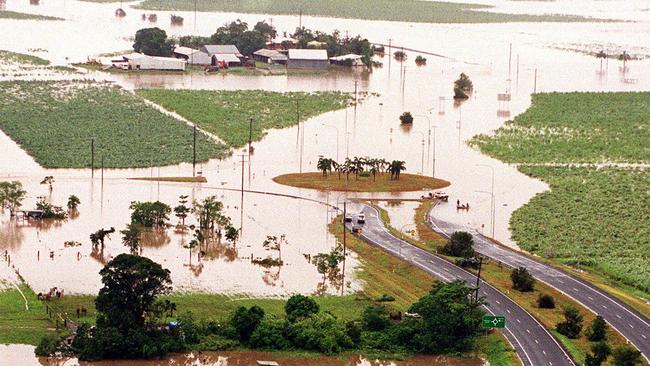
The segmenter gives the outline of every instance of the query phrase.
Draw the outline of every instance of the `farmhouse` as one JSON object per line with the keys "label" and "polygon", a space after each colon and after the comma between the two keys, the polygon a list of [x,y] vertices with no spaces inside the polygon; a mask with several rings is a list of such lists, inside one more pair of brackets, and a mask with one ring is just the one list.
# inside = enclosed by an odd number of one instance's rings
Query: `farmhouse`
{"label": "farmhouse", "polygon": [[284,54],[275,50],[267,49],[261,49],[253,53],[253,58],[257,61],[269,64],[276,64],[287,65],[287,56]]}
{"label": "farmhouse", "polygon": [[122,56],[128,65],[128,69],[133,70],[164,70],[185,71],[186,60],[168,57],[161,57],[149,56],[137,53]]}
{"label": "farmhouse", "polygon": [[195,65],[210,65],[212,61],[211,56],[206,53],[196,49],[181,46],[177,46],[173,52],[176,58],[185,60],[188,64]]}
{"label": "farmhouse", "polygon": [[222,64],[229,67],[232,66],[241,66],[242,64],[243,55],[240,52],[235,45],[206,45],[202,47],[199,50],[209,55],[211,59],[211,64],[214,65]]}
{"label": "farmhouse", "polygon": [[288,67],[296,69],[326,69],[329,64],[328,56],[326,50],[318,49],[290,49],[288,52]]}

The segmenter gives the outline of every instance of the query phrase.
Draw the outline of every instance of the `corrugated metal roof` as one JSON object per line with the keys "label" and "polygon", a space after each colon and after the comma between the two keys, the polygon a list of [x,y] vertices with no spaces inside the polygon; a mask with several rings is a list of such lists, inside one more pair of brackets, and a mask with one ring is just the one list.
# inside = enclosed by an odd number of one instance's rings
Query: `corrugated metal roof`
{"label": "corrugated metal roof", "polygon": [[236,55],[232,54],[218,54],[213,56],[219,61],[223,61],[229,63],[240,63],[241,61]]}
{"label": "corrugated metal roof", "polygon": [[288,55],[290,59],[313,60],[328,60],[327,51],[320,49],[290,49]]}
{"label": "corrugated metal roof", "polygon": [[204,47],[207,52],[211,55],[220,54],[234,54],[240,56],[241,54],[240,52],[235,45],[205,45]]}
{"label": "corrugated metal roof", "polygon": [[199,52],[198,50],[192,48],[181,46],[179,46],[175,48],[173,52],[176,53],[183,55],[189,56],[194,53]]}
{"label": "corrugated metal roof", "polygon": [[333,57],[332,57],[329,59],[335,61],[354,60],[361,59],[362,57],[362,56],[355,54],[346,54],[348,55],[344,55]]}
{"label": "corrugated metal roof", "polygon": [[279,52],[274,50],[265,49],[261,49],[253,53],[256,55],[267,57],[273,60],[287,60],[287,56]]}

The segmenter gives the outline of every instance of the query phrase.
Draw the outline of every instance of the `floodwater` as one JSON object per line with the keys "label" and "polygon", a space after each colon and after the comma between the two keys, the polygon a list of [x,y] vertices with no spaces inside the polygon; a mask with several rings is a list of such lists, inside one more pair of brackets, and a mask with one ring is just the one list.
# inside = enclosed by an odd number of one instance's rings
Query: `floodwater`
{"label": "floodwater", "polygon": [[[437,206],[435,214],[483,232],[515,248],[507,227],[511,213],[548,186],[518,173],[516,168],[479,154],[465,143],[476,134],[489,133],[529,107],[532,91],[642,91],[650,81],[650,60],[632,61],[623,75],[618,62],[611,59],[600,74],[597,58],[561,49],[590,50],[603,45],[609,50],[633,49],[637,55],[650,55],[650,12],[645,1],[595,1],[520,2],[488,0],[500,11],[577,14],[624,19],[637,22],[564,24],[544,23],[441,25],[303,17],[304,26],[324,31],[339,30],[362,35],[373,41],[433,52],[447,57],[427,56],[427,66],[415,67],[413,51],[403,65],[387,56],[378,59],[384,65],[370,73],[349,72],[331,73],[325,76],[151,75],[89,73],[85,77],[112,80],[127,88],[264,89],[280,91],[353,90],[357,81],[358,90],[371,93],[359,106],[314,117],[299,128],[304,135],[303,171],[314,170],[319,154],[342,160],[347,156],[373,156],[406,161],[407,172],[426,174],[450,180],[450,203]],[[242,167],[239,149],[230,158],[202,163],[198,168],[209,181],[205,184],[160,183],[126,180],[130,177],[191,176],[192,164],[146,169],[107,170],[92,177],[88,170],[44,170],[4,134],[0,133],[0,178],[22,181],[29,195],[23,207],[32,208],[38,195],[63,206],[71,193],[81,197],[80,215],[65,222],[32,224],[10,221],[6,213],[0,219],[0,251],[9,251],[13,265],[37,292],[57,285],[68,293],[95,293],[100,287],[98,272],[106,261],[125,250],[117,233],[113,234],[102,254],[91,250],[88,235],[101,227],[122,230],[128,221],[130,201],[160,200],[173,206],[181,193],[197,199],[216,194],[243,234],[236,246],[213,243],[201,261],[182,246],[190,238],[171,229],[150,235],[142,253],[170,269],[176,291],[205,291],[256,296],[286,296],[292,293],[315,293],[322,278],[304,256],[329,250],[335,241],[325,227],[335,212],[318,202],[245,192],[242,207],[240,191],[243,172],[245,189],[294,195],[339,206],[347,195],[279,186],[271,180],[276,175],[299,171],[300,162],[298,128],[269,131]],[[98,4],[67,0],[41,0],[37,7],[20,0],[6,0],[5,9],[65,17],[63,22],[0,20],[0,49],[29,53],[30,48],[48,50],[33,53],[62,66],[101,53],[129,49],[136,29],[151,25],[140,20],[141,11],[128,8],[125,19],[112,16],[117,4]],[[221,24],[239,18],[253,24],[261,19],[272,20],[280,33],[295,29],[298,17],[215,13],[200,13],[176,12],[185,18],[185,26],[170,27],[167,12],[158,12],[158,25],[173,35],[197,34],[209,35]],[[250,263],[250,258],[278,254],[265,252],[261,245],[266,235],[285,235],[289,243],[281,249],[285,267],[268,270]],[[476,88],[471,98],[457,106],[451,101],[452,83],[462,71],[470,76]],[[394,225],[407,231],[411,229],[414,203],[386,206]],[[355,257],[348,257],[345,292],[353,292],[359,285],[354,279]],[[371,195],[375,199],[419,198],[422,192]],[[404,110],[416,115],[411,129],[400,128],[398,117]],[[53,191],[38,182],[46,175],[55,176]],[[494,174],[494,234],[491,223],[492,170]],[[497,94],[511,91],[511,102],[497,102]],[[469,211],[457,212],[455,200],[472,205]],[[64,247],[64,241],[81,241],[81,247]],[[327,292],[338,293],[341,289],[329,288]]]}
{"label": "floodwater", "polygon": [[338,357],[331,357],[321,356],[317,358],[302,359],[298,358],[287,358],[264,352],[204,352],[184,354],[174,354],[162,360],[149,361],[141,360],[134,361],[128,360],[89,362],[81,362],[74,358],[37,358],[33,357],[34,347],[21,345],[11,346],[12,352],[11,358],[3,356],[3,351],[9,347],[0,345],[0,364],[16,366],[164,366],[168,365],[187,366],[250,366],[257,365],[256,360],[273,360],[284,366],[426,366],[481,366],[483,362],[477,359],[458,359],[441,356],[418,356],[406,361],[387,361],[369,360],[361,356]]}

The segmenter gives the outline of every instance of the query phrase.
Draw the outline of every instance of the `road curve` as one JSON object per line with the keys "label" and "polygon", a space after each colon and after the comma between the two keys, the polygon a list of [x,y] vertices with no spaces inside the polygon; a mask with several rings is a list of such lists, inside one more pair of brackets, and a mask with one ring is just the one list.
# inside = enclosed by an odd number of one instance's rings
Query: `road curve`
{"label": "road curve", "polygon": [[[527,312],[502,293],[485,282],[481,281],[480,288],[481,295],[485,297],[488,303],[485,307],[488,313],[496,315],[505,315],[507,319],[504,335],[513,346],[524,366],[544,366],[575,365],[563,349],[543,326]],[[366,217],[366,222],[362,226],[361,238],[365,241],[380,248],[392,255],[411,264],[444,281],[462,280],[474,287],[477,276],[431,253],[410,244],[398,238],[388,231],[381,220],[377,209],[362,204],[362,210]],[[346,224],[349,230],[351,224]]]}
{"label": "road curve", "polygon": [[474,230],[464,226],[446,222],[436,219],[429,211],[428,223],[432,229],[443,236],[448,237],[455,231],[466,231],[472,233],[474,238],[474,249],[481,254],[491,258],[511,267],[526,267],[535,278],[545,283],[578,302],[595,313],[602,316],[609,324],[623,335],[631,343],[638,348],[650,363],[650,320],[620,300],[591,284],[554,267],[540,262],[524,254],[498,244],[478,233]]}

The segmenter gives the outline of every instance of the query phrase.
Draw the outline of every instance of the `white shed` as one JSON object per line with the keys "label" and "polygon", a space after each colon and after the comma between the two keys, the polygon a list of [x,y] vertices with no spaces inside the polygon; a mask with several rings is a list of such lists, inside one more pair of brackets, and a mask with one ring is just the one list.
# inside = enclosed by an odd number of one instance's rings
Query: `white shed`
{"label": "white shed", "polygon": [[161,57],[149,56],[142,54],[136,56],[132,54],[127,60],[128,61],[129,69],[136,70],[165,70],[184,71],[186,66],[186,61],[181,59],[166,57]]}

